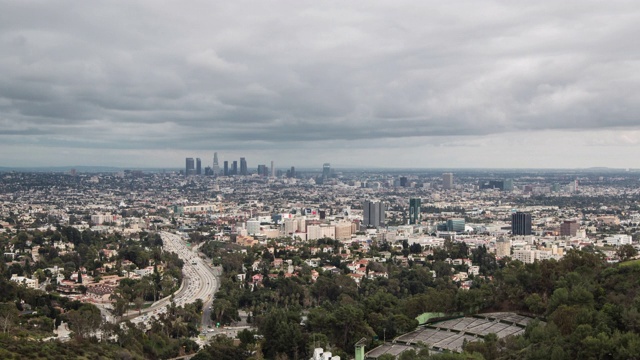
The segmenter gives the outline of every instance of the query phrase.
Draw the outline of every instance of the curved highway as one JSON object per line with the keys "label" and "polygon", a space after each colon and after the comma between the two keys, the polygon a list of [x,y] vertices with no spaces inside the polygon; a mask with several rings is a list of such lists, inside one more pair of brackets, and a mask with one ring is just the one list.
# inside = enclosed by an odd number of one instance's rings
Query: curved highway
{"label": "curved highway", "polygon": [[[212,303],[213,297],[218,287],[218,282],[215,270],[201,259],[197,253],[188,248],[185,241],[178,235],[167,232],[160,232],[163,242],[163,251],[175,252],[184,263],[183,270],[183,282],[180,288],[173,295],[173,300],[177,306],[195,302],[197,298],[204,302],[204,309],[208,309]],[[170,297],[165,297],[142,311],[142,314],[130,320],[135,323],[147,322],[151,316],[157,315],[166,312],[166,306],[170,304]],[[208,312],[204,310],[203,315],[203,325],[209,325]]]}

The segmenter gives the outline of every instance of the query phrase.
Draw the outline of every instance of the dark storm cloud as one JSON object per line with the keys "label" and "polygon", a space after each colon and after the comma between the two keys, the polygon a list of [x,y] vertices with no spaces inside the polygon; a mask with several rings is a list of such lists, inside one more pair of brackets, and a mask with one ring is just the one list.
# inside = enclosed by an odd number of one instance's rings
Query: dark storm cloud
{"label": "dark storm cloud", "polygon": [[635,44],[635,35],[640,32],[639,8],[632,2],[457,2],[453,4],[438,2],[375,3],[313,2],[189,2],[89,2],[3,1],[0,5],[0,111],[1,139],[8,144],[35,141],[43,146],[148,149],[171,147],[193,149],[248,147],[289,148],[304,146],[308,142],[496,134],[518,130],[636,128],[640,125],[640,50]]}

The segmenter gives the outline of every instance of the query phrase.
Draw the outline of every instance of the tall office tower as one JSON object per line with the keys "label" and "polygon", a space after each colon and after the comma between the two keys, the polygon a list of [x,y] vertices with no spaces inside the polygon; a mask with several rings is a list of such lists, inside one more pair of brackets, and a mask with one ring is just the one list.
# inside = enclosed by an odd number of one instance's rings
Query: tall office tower
{"label": "tall office tower", "polygon": [[241,157],[240,160],[240,174],[243,175],[248,175],[247,163],[245,158],[243,157]]}
{"label": "tall office tower", "polygon": [[407,177],[400,177],[400,186],[403,187],[407,187],[408,185],[408,181]]}
{"label": "tall office tower", "polygon": [[532,226],[531,213],[517,212],[512,214],[512,235],[532,235]]}
{"label": "tall office tower", "polygon": [[295,168],[293,165],[288,173],[288,177],[293,178],[297,177],[296,176]]}
{"label": "tall office tower", "polygon": [[385,222],[385,207],[384,203],[380,202],[374,202],[365,200],[363,204],[363,224],[366,226],[370,226],[377,227],[384,226]]}
{"label": "tall office tower", "polygon": [[560,235],[563,236],[576,236],[579,228],[579,224],[578,224],[577,220],[565,220],[561,225],[560,231]]}
{"label": "tall office tower", "polygon": [[213,174],[217,176],[220,175],[220,169],[218,160],[218,156],[217,152],[214,152],[213,162],[212,171],[213,169]]}
{"label": "tall office tower", "polygon": [[186,158],[186,161],[185,176],[193,175],[195,167],[194,166],[194,159],[192,158]]}
{"label": "tall office tower", "polygon": [[237,161],[233,161],[231,171],[231,175],[237,175],[238,173],[238,163]]}
{"label": "tall office tower", "polygon": [[513,183],[513,179],[505,179],[504,182],[504,191],[513,191],[514,189]]}
{"label": "tall office tower", "polygon": [[443,173],[442,177],[443,183],[443,189],[452,189],[453,187],[453,174],[451,173]]}
{"label": "tall office tower", "polygon": [[410,198],[409,217],[409,224],[416,225],[414,224],[419,224],[421,221],[421,199],[419,198]]}
{"label": "tall office tower", "polygon": [[267,165],[258,165],[257,172],[259,176],[263,176],[264,177],[268,176],[268,172],[266,166]]}
{"label": "tall office tower", "polygon": [[198,175],[202,175],[202,167],[201,160],[200,158],[196,158],[196,174]]}
{"label": "tall office tower", "polygon": [[223,175],[225,176],[229,176],[229,168],[228,164],[229,165],[228,161],[224,161],[223,164]]}
{"label": "tall office tower", "polygon": [[325,178],[325,179],[330,177],[331,173],[330,163],[324,163],[323,166],[323,178]]}
{"label": "tall office tower", "polygon": [[276,173],[275,175],[274,161],[271,161],[270,171],[270,175],[271,177],[275,177]]}

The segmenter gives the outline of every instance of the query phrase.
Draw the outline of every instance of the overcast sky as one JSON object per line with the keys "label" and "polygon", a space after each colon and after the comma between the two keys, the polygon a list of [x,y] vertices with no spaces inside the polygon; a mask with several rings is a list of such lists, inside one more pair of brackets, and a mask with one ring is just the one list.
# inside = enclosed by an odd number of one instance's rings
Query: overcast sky
{"label": "overcast sky", "polygon": [[185,157],[200,157],[208,166],[216,150],[221,161],[247,157],[250,169],[274,159],[276,166],[319,167],[325,161],[336,167],[565,167],[570,168],[599,166],[640,168],[640,3],[633,1],[371,1],[65,1],[0,1],[0,166],[101,165],[132,167],[183,167]]}

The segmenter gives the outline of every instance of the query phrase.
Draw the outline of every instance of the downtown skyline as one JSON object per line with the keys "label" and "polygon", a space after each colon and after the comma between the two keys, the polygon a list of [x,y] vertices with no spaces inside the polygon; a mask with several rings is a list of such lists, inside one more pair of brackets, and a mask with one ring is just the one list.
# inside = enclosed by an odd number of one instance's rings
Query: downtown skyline
{"label": "downtown skyline", "polygon": [[222,160],[248,158],[249,168],[275,160],[277,167],[320,167],[328,161],[336,168],[640,168],[640,161],[631,155],[640,152],[639,53],[633,39],[640,29],[640,6],[632,2],[539,2],[527,5],[495,2],[360,4],[293,2],[267,4],[246,2],[128,3],[85,4],[60,1],[41,3],[0,1],[0,146],[0,167],[79,166],[110,166],[128,168],[179,168],[186,157],[201,157],[205,166],[217,150]]}

